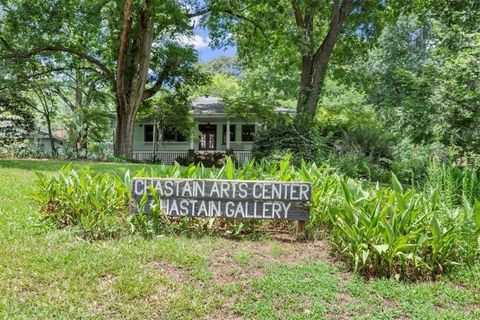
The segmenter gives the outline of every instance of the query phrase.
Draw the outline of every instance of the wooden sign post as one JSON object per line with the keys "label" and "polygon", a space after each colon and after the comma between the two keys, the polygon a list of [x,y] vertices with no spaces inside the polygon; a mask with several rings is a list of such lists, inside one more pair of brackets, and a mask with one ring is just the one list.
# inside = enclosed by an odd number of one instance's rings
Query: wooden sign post
{"label": "wooden sign post", "polygon": [[251,181],[233,180],[228,180],[149,178],[134,178],[132,184],[131,211],[137,213],[143,200],[144,204],[142,211],[149,214],[152,204],[157,203],[167,216],[206,217],[217,217],[239,219],[290,220],[299,221],[298,226],[300,232],[304,233],[305,223],[309,217],[309,205],[311,198],[311,184],[303,182]]}

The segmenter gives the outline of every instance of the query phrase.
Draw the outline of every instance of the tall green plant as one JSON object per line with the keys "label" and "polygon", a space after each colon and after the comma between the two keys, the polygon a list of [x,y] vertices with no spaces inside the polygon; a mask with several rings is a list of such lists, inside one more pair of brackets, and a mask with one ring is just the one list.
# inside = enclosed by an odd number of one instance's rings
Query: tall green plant
{"label": "tall green plant", "polygon": [[[332,228],[332,244],[335,251],[345,257],[354,270],[369,275],[402,276],[407,278],[436,275],[453,266],[471,261],[472,256],[478,255],[478,227],[465,227],[470,221],[480,219],[479,212],[472,209],[468,211],[460,210],[454,214],[445,215],[440,204],[441,200],[437,193],[418,193],[413,189],[405,190],[393,174],[390,188],[375,187],[366,191],[357,183],[352,180],[339,179],[342,200],[329,207],[328,212]],[[465,237],[465,232],[470,233],[470,237]]]}
{"label": "tall green plant", "polygon": [[89,238],[105,238],[119,235],[124,225],[121,220],[125,219],[129,199],[130,177],[128,170],[124,176],[92,174],[89,170],[82,170],[78,172],[67,165],[60,170],[60,175],[52,177],[37,173],[37,189],[34,197],[40,208],[40,212],[43,219],[53,223],[58,227],[78,226],[82,234]]}

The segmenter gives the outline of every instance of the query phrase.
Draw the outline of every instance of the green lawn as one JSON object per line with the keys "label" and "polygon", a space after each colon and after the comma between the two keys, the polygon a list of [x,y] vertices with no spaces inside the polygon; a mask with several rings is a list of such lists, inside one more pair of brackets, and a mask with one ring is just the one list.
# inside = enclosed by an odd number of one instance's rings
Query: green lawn
{"label": "green lawn", "polygon": [[[324,242],[295,243],[266,238],[259,241],[229,240],[218,237],[207,237],[192,239],[180,237],[159,237],[152,241],[136,235],[118,240],[88,242],[76,236],[74,230],[45,230],[37,217],[36,209],[29,196],[35,186],[35,170],[53,174],[65,163],[58,161],[0,161],[0,319],[219,319],[480,319],[480,263],[470,269],[460,268],[457,273],[432,283],[403,283],[392,280],[365,281],[344,270],[341,264],[332,259]],[[91,166],[94,170],[104,172],[117,172],[140,169],[144,165],[132,164],[106,164],[75,162],[74,167]]]}

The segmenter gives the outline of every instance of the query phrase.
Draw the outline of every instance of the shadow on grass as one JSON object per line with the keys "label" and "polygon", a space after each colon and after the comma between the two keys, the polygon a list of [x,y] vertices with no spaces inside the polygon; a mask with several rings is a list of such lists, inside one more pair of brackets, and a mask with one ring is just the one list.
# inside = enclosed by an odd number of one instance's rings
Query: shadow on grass
{"label": "shadow on grass", "polygon": [[126,170],[130,170],[132,174],[142,169],[150,169],[155,168],[156,165],[149,164],[129,163],[115,163],[83,161],[68,161],[45,159],[33,159],[27,160],[24,159],[20,160],[0,160],[0,169],[5,168],[26,170],[33,171],[47,171],[54,172],[66,165],[71,164],[73,168],[77,170],[88,167],[94,171],[100,173],[112,173],[123,174]]}

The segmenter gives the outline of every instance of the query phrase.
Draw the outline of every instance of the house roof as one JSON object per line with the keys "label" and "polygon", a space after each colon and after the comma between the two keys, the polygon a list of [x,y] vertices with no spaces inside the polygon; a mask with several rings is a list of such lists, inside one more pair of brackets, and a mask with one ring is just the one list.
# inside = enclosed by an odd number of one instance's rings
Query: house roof
{"label": "house roof", "polygon": [[222,114],[226,113],[225,108],[225,104],[223,103],[221,98],[215,97],[203,96],[192,100],[193,109],[191,113],[194,114]]}
{"label": "house roof", "polygon": [[[192,99],[193,110],[190,112],[195,115],[201,115],[226,114],[226,106],[223,102],[221,98],[217,97],[204,96]],[[274,111],[282,113],[295,114],[297,110],[283,107],[275,107]]]}
{"label": "house roof", "polygon": [[[34,130],[30,132],[26,135],[27,140],[28,139],[49,139],[49,134],[40,130]],[[55,135],[53,135],[53,139],[58,141],[62,140]]]}

